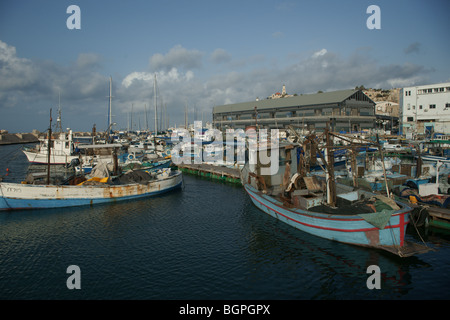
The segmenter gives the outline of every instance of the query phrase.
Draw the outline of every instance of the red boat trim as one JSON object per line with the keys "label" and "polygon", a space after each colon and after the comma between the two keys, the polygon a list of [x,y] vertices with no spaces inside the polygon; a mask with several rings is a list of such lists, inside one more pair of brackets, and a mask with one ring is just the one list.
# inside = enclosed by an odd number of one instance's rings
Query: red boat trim
{"label": "red boat trim", "polygon": [[[314,228],[332,231],[345,232],[363,232],[373,230],[380,230],[375,227],[371,228],[353,229],[341,229],[325,227],[315,225],[311,225],[306,223],[301,222],[285,215],[280,212],[269,207],[260,201],[251,194],[249,193],[250,196],[257,201],[263,206],[288,219],[302,225]],[[403,245],[404,233],[404,215],[406,212],[400,214],[400,224],[396,225],[390,225],[385,227],[385,229],[397,228],[400,227],[402,245]],[[314,218],[339,221],[345,221],[338,219],[324,218],[312,216]],[[348,221],[361,221],[365,219],[349,219]],[[282,208],[275,203],[271,202],[278,207]],[[301,213],[296,213],[299,214]]]}

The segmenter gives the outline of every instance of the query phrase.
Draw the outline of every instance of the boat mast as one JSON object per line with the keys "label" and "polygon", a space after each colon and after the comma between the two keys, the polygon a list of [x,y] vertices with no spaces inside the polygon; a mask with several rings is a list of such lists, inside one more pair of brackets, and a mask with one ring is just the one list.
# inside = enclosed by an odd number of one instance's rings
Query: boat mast
{"label": "boat mast", "polygon": [[387,197],[391,197],[390,191],[389,190],[387,178],[385,166],[384,161],[384,156],[382,147],[379,141],[379,136],[380,135],[376,134],[376,139],[378,147],[379,152],[380,154],[383,171],[383,175],[385,183]]}
{"label": "boat mast", "polygon": [[51,112],[52,114],[52,110],[50,107],[50,123],[48,133],[48,153],[47,176],[47,184],[50,184],[50,170],[51,152],[51,139],[52,131],[51,127],[52,119]]}
{"label": "boat mast", "polygon": [[336,206],[336,189],[334,173],[334,156],[333,141],[330,137],[328,122],[325,131],[326,138],[325,155],[326,160],[327,158],[326,169],[326,174],[327,196],[327,201],[328,205],[332,206]]}
{"label": "boat mast", "polygon": [[59,93],[59,105],[58,110],[57,125],[56,127],[58,132],[61,133],[62,131],[61,113],[60,98],[60,90]]}
{"label": "boat mast", "polygon": [[112,118],[112,77],[110,77],[110,87],[109,104],[109,121],[108,125],[109,130],[111,130]]}
{"label": "boat mast", "polygon": [[146,127],[146,131],[148,134],[148,120],[147,116],[146,103],[144,106],[145,115]]}
{"label": "boat mast", "polygon": [[157,123],[157,101],[156,84],[156,72],[154,75],[154,97],[155,113],[155,139],[156,137],[158,128]]}

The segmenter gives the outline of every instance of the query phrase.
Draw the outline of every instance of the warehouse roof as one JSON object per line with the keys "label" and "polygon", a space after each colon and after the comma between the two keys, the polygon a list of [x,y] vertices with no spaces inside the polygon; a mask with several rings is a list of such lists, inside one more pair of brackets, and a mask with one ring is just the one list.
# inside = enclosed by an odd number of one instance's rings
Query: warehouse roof
{"label": "warehouse roof", "polygon": [[[269,109],[286,107],[301,106],[307,106],[327,104],[340,103],[349,98],[360,90],[341,90],[339,91],[327,92],[303,95],[285,98],[269,99],[233,104],[217,106],[213,108],[213,113],[233,112],[237,112],[253,110],[256,106],[258,110]],[[366,96],[367,100],[373,102],[371,99]]]}

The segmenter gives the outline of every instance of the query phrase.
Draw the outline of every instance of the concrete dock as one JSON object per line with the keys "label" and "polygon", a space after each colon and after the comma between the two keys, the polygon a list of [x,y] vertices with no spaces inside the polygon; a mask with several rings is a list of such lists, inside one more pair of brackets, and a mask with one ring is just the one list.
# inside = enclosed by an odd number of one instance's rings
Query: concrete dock
{"label": "concrete dock", "polygon": [[182,164],[178,166],[179,170],[185,173],[189,174],[196,175],[212,179],[217,180],[239,184],[241,184],[240,177],[240,173],[238,169],[220,166],[216,166],[207,164]]}

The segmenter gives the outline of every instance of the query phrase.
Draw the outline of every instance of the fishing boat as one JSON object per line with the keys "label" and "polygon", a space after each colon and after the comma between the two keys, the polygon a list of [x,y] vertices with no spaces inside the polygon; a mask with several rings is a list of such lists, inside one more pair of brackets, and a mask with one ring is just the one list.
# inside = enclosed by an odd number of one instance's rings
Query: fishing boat
{"label": "fishing boat", "polygon": [[102,162],[95,166],[89,175],[73,176],[59,184],[49,184],[49,176],[46,183],[44,179],[30,182],[14,183],[0,182],[0,210],[15,210],[49,208],[55,208],[90,205],[134,199],[152,196],[168,192],[181,187],[183,182],[181,171],[165,168],[162,163],[147,170],[129,170],[122,174],[118,174],[117,160],[110,163]]}
{"label": "fishing boat", "polygon": [[[322,159],[326,168],[326,177],[322,180],[317,176],[308,175],[303,166],[304,158],[298,148],[305,147],[305,142],[302,146],[293,144],[278,146],[279,158],[278,169],[275,174],[267,174],[267,164],[263,165],[259,153],[268,151],[261,148],[249,148],[249,158],[241,172],[241,180],[245,190],[256,207],[273,217],[304,232],[327,239],[354,245],[386,250],[402,257],[428,251],[428,247],[412,242],[406,241],[405,236],[407,226],[410,220],[411,207],[403,203],[395,201],[388,197],[336,183],[333,174],[333,155],[330,141],[327,137],[326,156]],[[306,141],[313,142],[314,138]]]}
{"label": "fishing boat", "polygon": [[[110,144],[108,145],[94,145],[90,147],[96,149],[106,147],[112,150],[112,163],[100,162],[88,176],[75,176],[60,184],[50,184],[50,162],[48,162],[47,179],[46,183],[39,183],[39,181],[16,183],[0,182],[0,210],[15,210],[70,207],[76,206],[91,205],[135,199],[162,194],[181,187],[183,182],[181,171],[166,168],[155,171],[130,171],[124,174],[119,174],[117,155],[121,144]],[[49,136],[51,136],[51,116],[50,118]]]}
{"label": "fishing boat", "polygon": [[[74,143],[72,130],[68,130],[68,133],[61,132],[55,139],[51,136],[46,138],[39,138],[40,143],[32,147],[24,146],[22,150],[31,164],[48,164],[50,159],[50,164],[55,165],[65,165],[70,163],[74,159],[79,158],[79,154],[76,150],[76,147]],[[50,158],[49,155],[49,144],[50,146]]]}
{"label": "fishing boat", "polygon": [[[173,171],[169,168],[152,174],[141,171],[137,177],[134,171],[116,178],[105,177],[101,178],[95,176],[91,178],[73,185],[74,179],[63,185],[41,185],[10,183],[0,182],[0,210],[15,210],[70,207],[76,206],[91,205],[135,199],[153,196],[171,191],[182,186],[182,176],[181,172],[177,170]],[[134,179],[127,180],[133,176]],[[126,179],[128,182],[121,182]]]}

